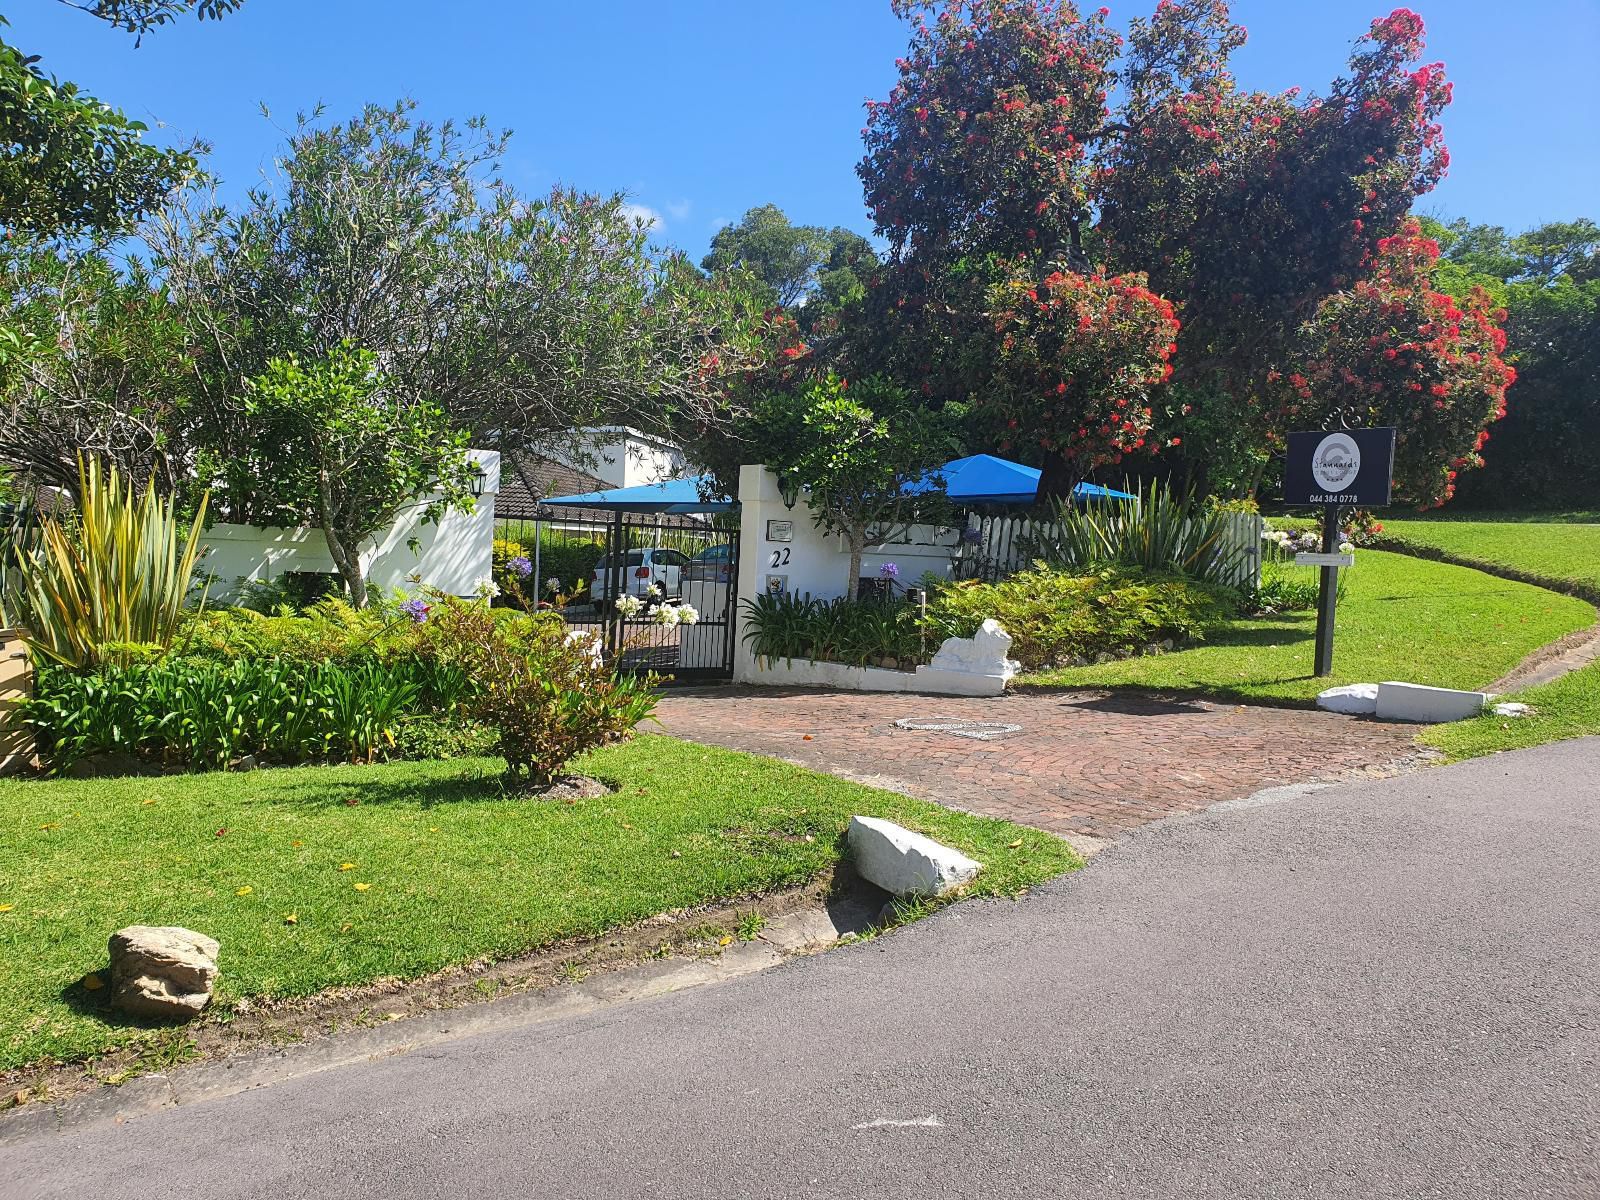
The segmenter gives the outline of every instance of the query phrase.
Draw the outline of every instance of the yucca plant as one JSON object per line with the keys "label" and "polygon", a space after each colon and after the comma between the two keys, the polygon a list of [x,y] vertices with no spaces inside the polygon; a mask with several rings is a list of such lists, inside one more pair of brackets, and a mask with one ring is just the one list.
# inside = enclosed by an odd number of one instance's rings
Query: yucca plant
{"label": "yucca plant", "polygon": [[1227,585],[1236,582],[1248,550],[1230,540],[1231,514],[1201,502],[1193,492],[1180,493],[1158,480],[1142,487],[1136,499],[1079,505],[1054,500],[1051,524],[1033,529],[1030,549],[1036,558],[1054,567],[1080,572],[1112,567],[1172,573],[1209,583]]}
{"label": "yucca plant", "polygon": [[171,645],[192,581],[208,496],[203,496],[185,537],[172,499],[158,496],[151,481],[140,496],[114,466],[105,468],[95,459],[79,459],[80,484],[76,519],[72,524],[53,516],[43,520],[35,547],[17,551],[8,604],[25,641],[39,660],[79,670],[91,670],[106,662],[123,663],[132,649],[162,653]]}

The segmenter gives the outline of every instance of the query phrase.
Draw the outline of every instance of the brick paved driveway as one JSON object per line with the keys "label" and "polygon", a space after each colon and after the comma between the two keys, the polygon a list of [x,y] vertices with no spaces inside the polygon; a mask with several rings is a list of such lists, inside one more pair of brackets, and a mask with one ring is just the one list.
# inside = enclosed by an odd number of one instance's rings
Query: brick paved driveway
{"label": "brick paved driveway", "polygon": [[[1061,833],[1107,838],[1148,821],[1254,793],[1264,787],[1392,767],[1412,755],[1412,729],[1314,711],[1262,708],[1099,692],[1016,694],[990,699],[727,687],[667,692],[657,711],[667,733],[681,738],[776,757],[855,780]],[[967,730],[988,735],[984,741],[934,726],[984,722]],[[902,719],[925,728],[902,728]]]}

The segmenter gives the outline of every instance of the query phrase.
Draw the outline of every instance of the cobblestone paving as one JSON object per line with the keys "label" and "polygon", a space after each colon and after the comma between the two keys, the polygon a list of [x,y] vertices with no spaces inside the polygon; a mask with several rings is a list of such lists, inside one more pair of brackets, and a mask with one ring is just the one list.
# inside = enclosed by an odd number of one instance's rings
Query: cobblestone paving
{"label": "cobblestone paving", "polygon": [[[1102,692],[1024,693],[989,699],[727,687],[668,692],[657,710],[666,732],[676,737],[776,757],[862,782],[1063,833],[1109,839],[1146,822],[1245,796],[1270,786],[1393,769],[1413,757],[1412,729],[1311,710],[1275,709]],[[961,736],[961,727],[987,737]]]}

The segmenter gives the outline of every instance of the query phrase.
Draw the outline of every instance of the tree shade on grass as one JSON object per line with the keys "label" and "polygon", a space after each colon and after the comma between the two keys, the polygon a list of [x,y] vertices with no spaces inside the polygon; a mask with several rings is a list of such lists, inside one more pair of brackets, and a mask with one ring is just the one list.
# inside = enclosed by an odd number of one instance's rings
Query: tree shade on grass
{"label": "tree shade on grass", "polygon": [[83,974],[104,967],[108,934],[132,923],[184,925],[221,941],[219,1000],[223,1008],[245,997],[295,997],[386,977],[411,977],[473,960],[510,956],[566,938],[593,935],[667,910],[803,884],[838,863],[849,818],[854,812],[887,817],[957,847],[986,864],[973,891],[1007,895],[1081,864],[1068,846],[1048,835],[760,758],[653,736],[593,753],[574,766],[616,787],[612,794],[570,802],[508,797],[495,759],[0,785],[0,1070],[52,1057],[70,1061],[150,1034],[81,1010]]}
{"label": "tree shade on grass", "polygon": [[1384,536],[1423,552],[1439,552],[1457,563],[1481,566],[1484,570],[1514,572],[1527,580],[1595,599],[1600,596],[1600,514],[1564,514],[1553,520],[1534,521],[1521,514],[1504,518],[1384,521]]}
{"label": "tree shade on grass", "polygon": [[1451,762],[1506,750],[1520,749],[1571,738],[1600,735],[1600,663],[1596,663],[1548,683],[1503,698],[1532,705],[1534,715],[1518,718],[1503,718],[1490,713],[1476,719],[1432,727],[1421,734],[1419,741],[1444,753]]}
{"label": "tree shade on grass", "polygon": [[1024,677],[1023,686],[1139,688],[1188,692],[1262,703],[1308,706],[1325,687],[1348,683],[1400,680],[1438,686],[1481,688],[1505,674],[1532,651],[1595,621],[1595,607],[1578,599],[1460,567],[1377,551],[1361,551],[1348,575],[1348,590],[1338,609],[1334,676],[1321,680],[1312,675],[1316,614],[1299,613],[1232,621],[1203,645],[1171,653],[1077,668],[1044,671]]}

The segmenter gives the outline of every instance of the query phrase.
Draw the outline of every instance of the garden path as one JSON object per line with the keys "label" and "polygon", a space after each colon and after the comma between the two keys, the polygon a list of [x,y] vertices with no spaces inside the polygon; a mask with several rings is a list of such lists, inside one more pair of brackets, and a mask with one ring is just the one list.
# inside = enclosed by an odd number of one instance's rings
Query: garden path
{"label": "garden path", "polygon": [[1102,691],[1010,694],[995,699],[726,687],[668,691],[656,712],[668,735],[769,756],[877,786],[1068,835],[1108,839],[1150,821],[1243,797],[1270,786],[1363,774],[1390,774],[1414,760],[1413,729],[1310,710],[1254,707]]}

